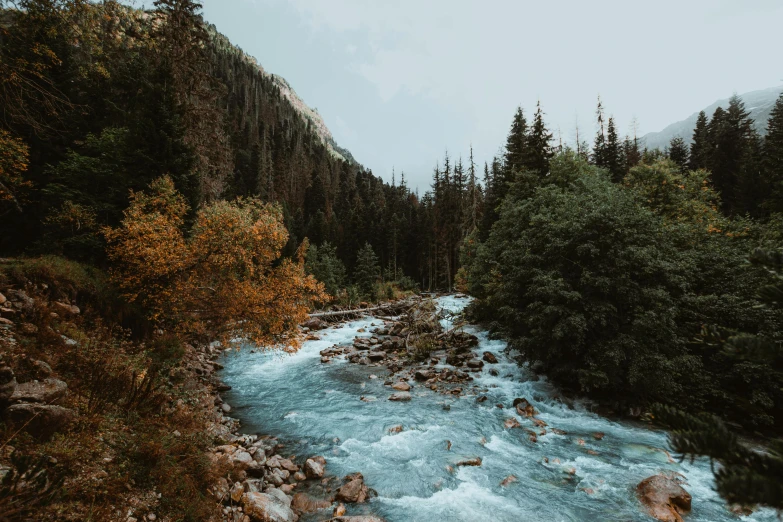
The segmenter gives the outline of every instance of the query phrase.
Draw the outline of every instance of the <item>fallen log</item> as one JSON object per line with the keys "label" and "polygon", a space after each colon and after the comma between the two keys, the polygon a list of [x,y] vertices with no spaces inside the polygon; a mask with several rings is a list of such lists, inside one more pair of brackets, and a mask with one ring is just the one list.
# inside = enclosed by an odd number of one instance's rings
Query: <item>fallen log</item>
{"label": "fallen log", "polygon": [[412,305],[412,303],[403,301],[405,302],[390,303],[368,308],[359,308],[347,310],[342,310],[319,312],[309,314],[309,318],[321,318],[334,317],[348,315],[355,315],[366,314],[373,311],[390,310],[399,310],[404,309]]}

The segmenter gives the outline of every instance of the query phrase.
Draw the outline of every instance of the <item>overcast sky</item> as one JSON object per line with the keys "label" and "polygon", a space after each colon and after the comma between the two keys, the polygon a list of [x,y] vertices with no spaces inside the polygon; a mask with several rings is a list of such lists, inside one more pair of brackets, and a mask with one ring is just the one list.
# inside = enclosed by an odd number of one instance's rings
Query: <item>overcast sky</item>
{"label": "overcast sky", "polygon": [[488,0],[203,0],[205,18],[249,54],[255,56],[267,71],[284,76],[307,104],[318,109],[339,144],[352,152],[358,161],[390,181],[393,167],[424,191],[428,187],[432,169],[447,148],[452,156],[466,155],[472,143],[477,161],[489,160],[505,140],[515,107],[521,104],[529,116],[540,98],[550,130],[573,142],[576,120],[592,142],[596,98],[600,94],[608,113],[614,115],[622,133],[628,132],[635,117],[641,134],[659,130],[723,97],[782,84],[783,74],[779,59],[783,44],[783,1],[775,0],[546,1]]}

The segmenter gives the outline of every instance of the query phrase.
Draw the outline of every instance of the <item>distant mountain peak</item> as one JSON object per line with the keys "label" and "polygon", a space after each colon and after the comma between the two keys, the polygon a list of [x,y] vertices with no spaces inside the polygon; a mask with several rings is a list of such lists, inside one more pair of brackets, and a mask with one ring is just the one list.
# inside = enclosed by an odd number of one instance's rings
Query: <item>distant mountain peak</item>
{"label": "distant mountain peak", "polygon": [[[778,86],[765,89],[753,91],[739,95],[745,104],[746,109],[754,123],[754,128],[762,135],[766,133],[766,125],[775,102],[783,91],[783,86]],[[696,111],[687,118],[669,125],[659,132],[648,133],[642,137],[642,143],[649,148],[666,148],[673,137],[682,137],[688,145],[692,142],[692,137],[699,111]],[[717,107],[727,108],[729,104],[729,97],[717,101],[702,109],[710,119]]]}

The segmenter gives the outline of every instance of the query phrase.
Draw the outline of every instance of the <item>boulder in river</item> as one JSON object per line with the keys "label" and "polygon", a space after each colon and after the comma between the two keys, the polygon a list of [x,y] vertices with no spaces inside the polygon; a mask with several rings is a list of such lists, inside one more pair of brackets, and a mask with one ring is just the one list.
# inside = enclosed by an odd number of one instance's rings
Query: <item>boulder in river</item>
{"label": "boulder in river", "polygon": [[462,460],[456,463],[457,466],[481,466],[482,464],[482,459],[479,457],[476,457],[468,459]]}
{"label": "boulder in river", "polygon": [[363,480],[363,475],[360,473],[356,473],[345,477],[346,483],[338,491],[336,495],[337,500],[350,503],[361,503],[366,500],[368,493],[368,489]]}
{"label": "boulder in river", "polygon": [[335,517],[329,520],[329,522],[384,522],[383,518],[379,518],[374,515],[356,515],[348,517]]}
{"label": "boulder in river", "polygon": [[282,491],[275,489],[269,489],[267,493],[250,492],[243,495],[242,500],[244,511],[252,521],[259,522],[296,522],[298,518],[291,508],[291,499],[286,496]]}
{"label": "boulder in river", "polygon": [[420,381],[425,381],[430,379],[433,375],[431,371],[427,370],[416,370],[414,374],[414,376],[415,380]]}
{"label": "boulder in river", "polygon": [[407,382],[401,381],[391,385],[394,390],[407,392],[410,391],[411,387]]}
{"label": "boulder in river", "polygon": [[637,496],[650,515],[662,522],[684,522],[681,515],[690,511],[692,496],[674,480],[663,475],[655,475],[645,479],[639,483],[636,489]]}
{"label": "boulder in river", "polygon": [[321,478],[324,474],[326,461],[323,456],[318,456],[307,459],[304,466],[306,476],[310,478]]}
{"label": "boulder in river", "polygon": [[320,330],[325,328],[328,326],[326,322],[321,319],[317,317],[313,317],[304,322],[302,326],[303,326],[312,330]]}
{"label": "boulder in river", "polygon": [[493,364],[499,363],[496,357],[493,353],[487,351],[486,350],[483,354],[483,360],[488,363]]}
{"label": "boulder in river", "polygon": [[410,401],[412,397],[410,393],[410,392],[401,391],[393,394],[389,397],[390,402],[391,401],[397,401],[401,402]]}
{"label": "boulder in river", "polygon": [[516,398],[513,402],[513,406],[515,407],[518,414],[524,417],[531,417],[537,414],[537,412],[531,403],[524,398]]}
{"label": "boulder in river", "polygon": [[371,351],[367,353],[367,356],[370,361],[377,362],[384,360],[386,357],[386,353],[382,351]]}

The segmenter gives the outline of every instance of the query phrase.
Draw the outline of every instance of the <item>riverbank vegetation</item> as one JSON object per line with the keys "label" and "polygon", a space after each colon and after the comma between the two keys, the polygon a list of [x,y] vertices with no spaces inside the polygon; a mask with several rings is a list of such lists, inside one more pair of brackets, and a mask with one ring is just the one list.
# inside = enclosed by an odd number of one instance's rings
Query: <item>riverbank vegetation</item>
{"label": "riverbank vegetation", "polygon": [[[739,97],[710,116],[701,113],[690,146],[675,138],[666,150],[647,150],[634,135],[623,138],[599,100],[593,146],[580,137],[572,147],[554,140],[539,102],[530,122],[521,108],[515,112],[503,153],[481,166],[469,151],[464,158],[446,155],[434,170],[432,188],[421,196],[408,187],[403,174],[386,184],[334,143],[316,113],[306,108],[285,81],[268,73],[201,18],[198,4],[188,0],[157,0],[147,12],[114,1],[22,0],[3,2],[0,18],[0,247],[3,257],[1,286],[13,307],[0,304],[4,333],[0,391],[35,378],[27,363],[43,362],[74,391],[62,404],[80,420],[42,446],[7,423],[2,432],[0,459],[17,479],[26,463],[10,460],[9,446],[52,467],[49,486],[65,484],[54,518],[110,513],[115,491],[139,485],[183,501],[161,508],[182,520],[203,520],[207,503],[202,482],[211,476],[199,459],[214,408],[203,375],[177,378],[192,353],[210,340],[244,337],[286,348],[296,346],[296,327],[312,306],[353,306],[421,290],[465,290],[477,298],[469,313],[509,340],[524,362],[547,374],[558,386],[598,399],[623,414],[649,412],[660,403],[675,429],[674,446],[686,453],[706,453],[729,465],[753,460],[740,445],[716,448],[721,433],[745,431],[769,439],[783,434],[783,369],[780,297],[767,289],[783,240],[783,96],[774,108],[764,136],[757,134]],[[779,458],[761,464],[774,471],[751,475],[755,484],[780,482]],[[108,458],[94,469],[106,486],[80,483],[79,467]],[[770,504],[779,489],[731,500]],[[0,490],[0,506],[24,503],[9,488]],[[170,477],[183,477],[189,493],[177,490]],[[735,488],[740,472],[727,481],[724,493]],[[123,433],[119,440],[96,433]]]}

